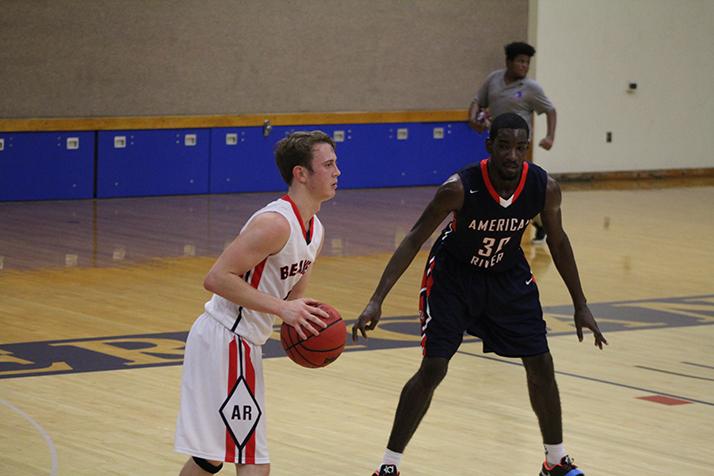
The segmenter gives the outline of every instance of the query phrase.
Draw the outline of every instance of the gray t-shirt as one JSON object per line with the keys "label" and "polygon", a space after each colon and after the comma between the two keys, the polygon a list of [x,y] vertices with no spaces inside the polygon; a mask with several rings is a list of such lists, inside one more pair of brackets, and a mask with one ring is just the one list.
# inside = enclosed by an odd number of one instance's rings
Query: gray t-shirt
{"label": "gray t-shirt", "polygon": [[493,72],[488,76],[478,91],[475,98],[478,102],[480,107],[489,108],[492,118],[507,112],[513,112],[524,118],[532,130],[531,118],[534,111],[539,114],[556,109],[545,94],[541,86],[534,80],[527,78],[515,81],[507,85],[504,80],[505,68]]}

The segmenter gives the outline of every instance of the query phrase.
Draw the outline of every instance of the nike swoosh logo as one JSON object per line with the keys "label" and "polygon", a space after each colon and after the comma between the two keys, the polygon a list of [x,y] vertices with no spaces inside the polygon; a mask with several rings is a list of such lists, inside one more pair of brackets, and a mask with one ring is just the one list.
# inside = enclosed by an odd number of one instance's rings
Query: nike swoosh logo
{"label": "nike swoosh logo", "polygon": [[470,188],[469,192],[470,194],[474,194],[478,192],[480,190],[471,190]]}
{"label": "nike swoosh logo", "polygon": [[532,277],[524,283],[527,285],[530,285],[533,281],[533,277]]}

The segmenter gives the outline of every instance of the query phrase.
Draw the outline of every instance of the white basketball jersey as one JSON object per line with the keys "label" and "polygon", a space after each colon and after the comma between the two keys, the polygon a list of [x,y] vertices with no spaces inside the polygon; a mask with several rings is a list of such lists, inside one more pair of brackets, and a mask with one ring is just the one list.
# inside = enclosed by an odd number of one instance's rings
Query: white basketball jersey
{"label": "white basketball jersey", "polygon": [[[324,229],[317,216],[313,217],[307,229],[305,229],[297,207],[287,194],[253,213],[243,229],[258,215],[269,212],[281,213],[288,221],[291,228],[290,237],[282,249],[277,253],[268,257],[241,277],[257,290],[285,300],[293,288],[312,264],[316,257],[324,236]],[[205,306],[205,312],[236,334],[257,345],[263,345],[271,335],[273,326],[273,315],[242,307],[218,295],[214,294]]]}

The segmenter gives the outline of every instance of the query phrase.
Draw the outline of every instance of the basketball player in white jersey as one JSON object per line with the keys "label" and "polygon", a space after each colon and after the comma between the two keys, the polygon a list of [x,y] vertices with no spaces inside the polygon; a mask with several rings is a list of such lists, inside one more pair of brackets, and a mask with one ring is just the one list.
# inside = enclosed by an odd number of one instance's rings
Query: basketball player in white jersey
{"label": "basketball player in white jersey", "polygon": [[270,203],[252,216],[235,239],[218,258],[204,280],[204,287],[215,294],[205,305],[205,312],[195,321],[187,338],[183,370],[180,407],[176,430],[175,449],[190,456],[179,476],[216,474],[222,468],[223,462],[235,463],[238,476],[268,476],[270,471],[266,433],[261,347],[272,333],[274,315],[292,326],[303,339],[327,325],[320,319],[328,314],[316,307],[317,301],[303,296],[313,263],[320,251],[324,235],[323,227],[316,215],[322,203],[334,197],[340,172],[337,166],[333,140],[322,131],[294,132],[277,143],[275,155],[277,166],[289,187],[286,195]]}

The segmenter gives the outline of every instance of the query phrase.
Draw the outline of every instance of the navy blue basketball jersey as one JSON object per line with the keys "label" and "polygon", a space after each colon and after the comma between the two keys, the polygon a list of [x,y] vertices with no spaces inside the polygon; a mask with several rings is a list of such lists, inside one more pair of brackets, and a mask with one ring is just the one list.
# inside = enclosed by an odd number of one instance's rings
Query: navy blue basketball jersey
{"label": "navy blue basketball jersey", "polygon": [[451,257],[475,270],[503,271],[511,268],[520,262],[525,262],[525,257],[520,245],[523,232],[534,217],[543,210],[547,183],[547,173],[535,164],[524,162],[520,180],[512,196],[507,199],[500,197],[494,188],[488,175],[488,158],[465,168],[458,172],[464,188],[464,201],[462,207],[443,231],[436,243],[433,252],[440,248],[447,252]]}

